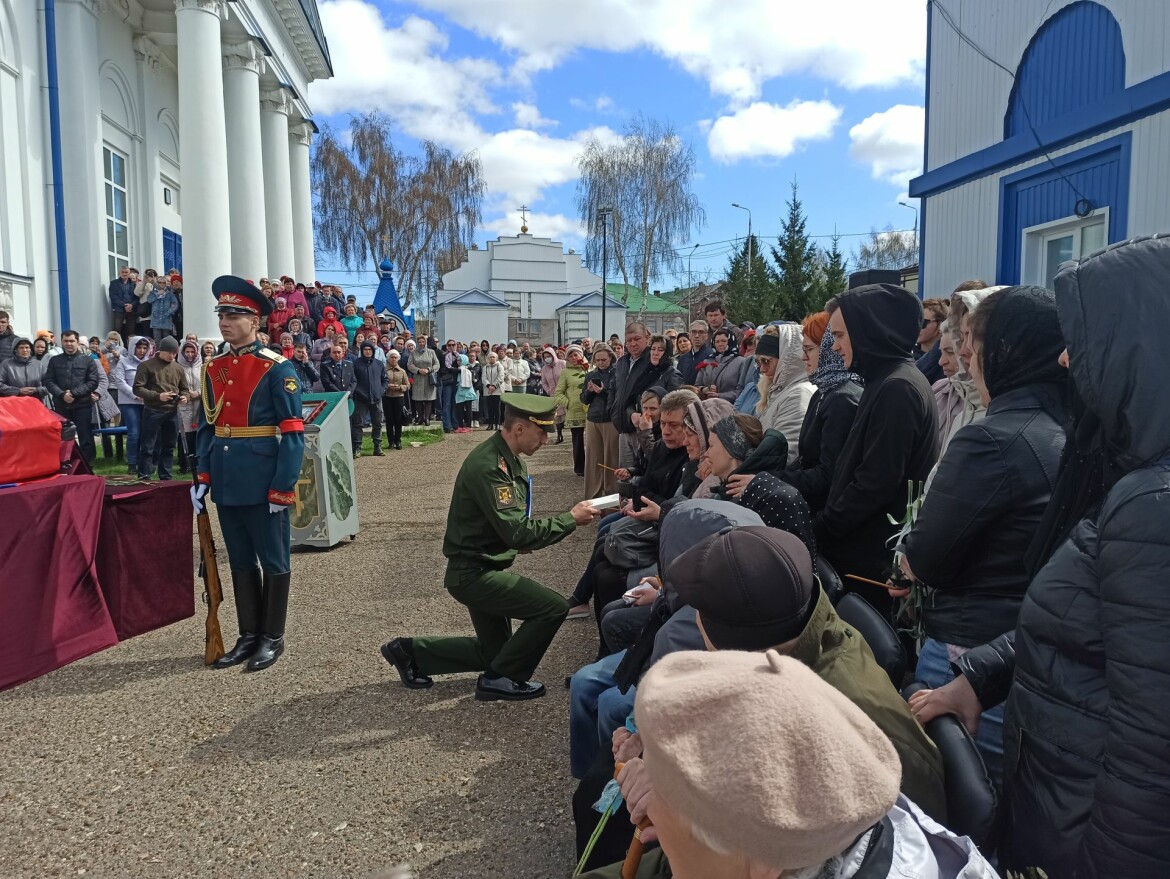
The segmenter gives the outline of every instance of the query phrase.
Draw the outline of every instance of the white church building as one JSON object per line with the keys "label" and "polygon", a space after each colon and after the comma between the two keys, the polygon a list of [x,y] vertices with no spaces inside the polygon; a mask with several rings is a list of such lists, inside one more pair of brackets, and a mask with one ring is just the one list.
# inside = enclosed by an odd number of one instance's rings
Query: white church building
{"label": "white church building", "polygon": [[[488,243],[485,249],[468,251],[467,259],[456,269],[443,275],[435,307],[436,332],[441,340],[487,339],[493,343],[509,340],[565,344],[583,337],[602,338],[602,279],[584,267],[581,256],[552,239],[532,236],[525,225],[518,236],[503,236]],[[610,295],[604,303],[605,335],[615,332],[623,334],[627,306]]]}
{"label": "white church building", "polygon": [[214,277],[228,272],[255,279],[286,274],[313,281],[314,250],[308,152],[315,128],[306,98],[308,82],[331,76],[331,63],[314,0],[0,0],[0,309],[10,312],[16,332],[71,328],[103,335],[112,325],[106,287],[121,267],[179,269],[184,277],[184,328],[205,337],[216,336],[209,285]]}

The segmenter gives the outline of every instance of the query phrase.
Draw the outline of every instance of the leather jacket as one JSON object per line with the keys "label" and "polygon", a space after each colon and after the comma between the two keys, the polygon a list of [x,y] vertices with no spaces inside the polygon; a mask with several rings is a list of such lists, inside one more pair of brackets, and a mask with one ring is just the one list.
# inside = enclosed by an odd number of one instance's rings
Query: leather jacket
{"label": "leather jacket", "polygon": [[1066,437],[1063,409],[1053,403],[1058,395],[1046,392],[1048,386],[1032,384],[1008,391],[993,399],[984,418],[959,430],[947,448],[914,526],[904,540],[903,549],[916,578],[928,587],[924,617],[926,635],[942,642],[967,647],[981,645],[1013,628],[1030,578],[1022,561],[1050,498]]}

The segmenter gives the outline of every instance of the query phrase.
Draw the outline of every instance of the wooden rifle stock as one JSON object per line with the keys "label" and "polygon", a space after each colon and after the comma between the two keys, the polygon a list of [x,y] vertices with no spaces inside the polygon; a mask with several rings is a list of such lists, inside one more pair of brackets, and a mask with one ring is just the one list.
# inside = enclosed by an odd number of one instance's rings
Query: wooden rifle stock
{"label": "wooden rifle stock", "polygon": [[223,656],[225,652],[218,616],[219,608],[222,602],[222,590],[216,558],[216,551],[205,496],[203,510],[196,516],[201,558],[200,571],[205,587],[204,597],[207,605],[205,648],[204,660],[206,665],[210,665]]}
{"label": "wooden rifle stock", "polygon": [[[218,616],[223,597],[216,556],[216,550],[207,505],[210,493],[204,495],[201,512],[196,514],[196,518],[201,560],[200,565],[200,575],[204,582],[204,597],[207,607],[204,662],[209,666],[223,656],[225,652]],[[192,477],[192,485],[199,486],[197,457],[192,449],[188,448],[183,424],[177,420],[176,425],[183,455],[187,459]]]}

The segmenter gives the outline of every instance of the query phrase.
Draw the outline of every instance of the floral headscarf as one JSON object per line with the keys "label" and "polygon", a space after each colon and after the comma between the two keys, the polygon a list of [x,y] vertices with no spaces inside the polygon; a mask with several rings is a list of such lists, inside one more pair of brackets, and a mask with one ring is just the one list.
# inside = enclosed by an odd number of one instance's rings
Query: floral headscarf
{"label": "floral headscarf", "polygon": [[818,358],[818,367],[808,379],[825,395],[848,380],[856,381],[859,385],[864,384],[864,380],[858,375],[852,372],[846,367],[842,355],[833,349],[834,338],[831,333],[826,331],[821,340]]}

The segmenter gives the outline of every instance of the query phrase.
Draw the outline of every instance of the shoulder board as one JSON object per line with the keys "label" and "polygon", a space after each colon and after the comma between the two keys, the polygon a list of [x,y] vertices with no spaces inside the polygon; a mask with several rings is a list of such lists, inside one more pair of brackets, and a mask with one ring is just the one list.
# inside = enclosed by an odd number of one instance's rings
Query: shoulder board
{"label": "shoulder board", "polygon": [[220,354],[215,355],[210,361],[205,361],[205,364],[216,361],[220,359],[224,359],[233,356],[230,350]]}
{"label": "shoulder board", "polygon": [[263,347],[256,352],[258,356],[266,357],[278,363],[286,362],[286,358],[282,355],[273,351],[267,347]]}

